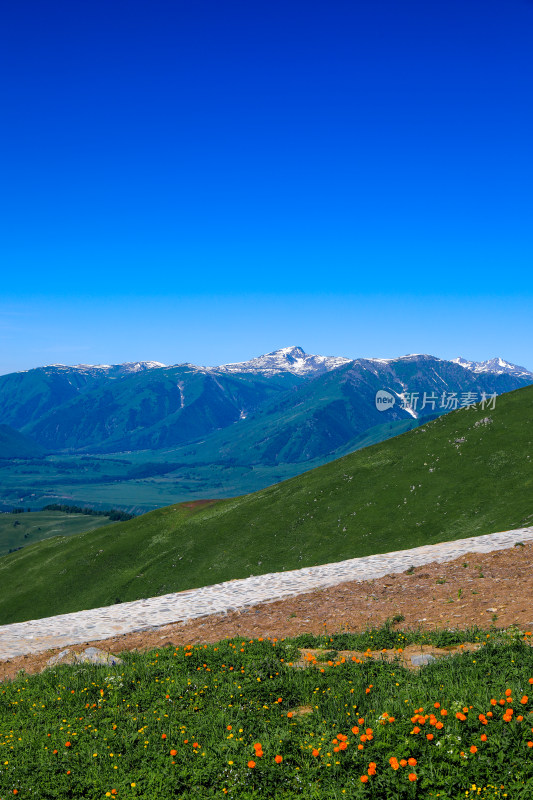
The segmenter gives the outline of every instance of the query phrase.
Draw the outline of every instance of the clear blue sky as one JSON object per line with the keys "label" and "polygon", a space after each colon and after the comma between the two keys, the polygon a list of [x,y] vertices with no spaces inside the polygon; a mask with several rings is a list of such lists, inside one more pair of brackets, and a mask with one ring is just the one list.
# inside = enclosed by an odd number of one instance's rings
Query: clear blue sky
{"label": "clear blue sky", "polygon": [[211,364],[240,360],[292,343],[323,354],[392,356],[414,351],[482,359],[498,354],[533,369],[533,68],[533,0],[392,0],[329,2],[183,0],[50,2],[18,0],[4,6],[0,34],[2,190],[0,194],[0,373],[51,363],[111,363],[140,359]]}

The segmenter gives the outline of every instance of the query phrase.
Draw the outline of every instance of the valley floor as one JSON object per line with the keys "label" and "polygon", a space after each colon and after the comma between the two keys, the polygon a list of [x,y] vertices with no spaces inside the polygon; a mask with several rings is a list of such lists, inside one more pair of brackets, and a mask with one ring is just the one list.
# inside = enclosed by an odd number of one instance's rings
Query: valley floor
{"label": "valley floor", "polygon": [[[169,644],[178,645],[215,642],[236,636],[246,639],[271,636],[280,639],[306,633],[320,634],[362,630],[382,625],[388,618],[403,617],[399,627],[424,629],[447,628],[464,629],[472,626],[506,628],[515,625],[524,631],[533,630],[533,608],[529,600],[533,595],[533,543],[526,543],[506,550],[462,555],[454,561],[426,564],[403,573],[363,582],[351,582],[234,612],[196,619],[186,623],[173,623],[154,630],[128,634],[74,646],[70,650],[83,650],[89,643],[116,654],[128,650],[144,650]],[[48,661],[59,649],[0,661],[0,681],[12,679],[22,669],[29,674],[41,671]]]}

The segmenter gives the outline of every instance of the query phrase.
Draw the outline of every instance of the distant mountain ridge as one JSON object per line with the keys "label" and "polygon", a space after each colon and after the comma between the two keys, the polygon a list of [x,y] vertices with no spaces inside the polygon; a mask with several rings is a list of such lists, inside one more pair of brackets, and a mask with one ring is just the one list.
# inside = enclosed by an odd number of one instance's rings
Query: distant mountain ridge
{"label": "distant mountain ridge", "polygon": [[516,377],[525,377],[533,380],[533,372],[524,367],[513,364],[499,357],[480,362],[473,361],[469,361],[463,358],[459,357],[452,360],[456,363],[477,373],[506,374]]}
{"label": "distant mountain ridge", "polygon": [[247,361],[227,364],[211,368],[214,370],[226,372],[241,372],[271,374],[278,374],[282,372],[287,372],[304,377],[317,376],[350,362],[349,358],[331,356],[309,355],[300,346],[283,348]]}
{"label": "distant mountain ridge", "polygon": [[[303,463],[311,459],[332,457],[344,448],[354,447],[369,430],[380,428],[373,436],[393,435],[394,426],[454,409],[443,405],[421,406],[425,395],[473,393],[500,394],[533,383],[533,373],[499,358],[484,362],[450,361],[423,354],[412,354],[392,359],[372,358],[349,359],[345,357],[312,355],[293,345],[244,362],[211,367],[182,364],[167,366],[155,361],[125,363],[117,365],[56,365],[0,376],[0,423],[24,434],[48,452],[107,453],[144,450],[151,451],[194,444],[195,452],[207,454],[208,460],[232,459],[244,464]],[[395,398],[392,407],[383,413],[376,407],[375,398],[378,390],[385,390]],[[404,395],[418,395],[416,404],[410,406],[404,402]]]}

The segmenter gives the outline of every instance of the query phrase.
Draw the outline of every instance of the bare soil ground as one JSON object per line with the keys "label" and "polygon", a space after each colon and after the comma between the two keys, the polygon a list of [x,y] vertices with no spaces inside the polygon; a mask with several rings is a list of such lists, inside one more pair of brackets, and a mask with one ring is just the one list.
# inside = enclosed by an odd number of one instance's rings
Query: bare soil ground
{"label": "bare soil ground", "polygon": [[[216,642],[234,636],[248,639],[268,636],[282,638],[309,632],[314,634],[357,631],[380,625],[399,614],[405,618],[397,628],[418,628],[431,630],[446,628],[464,629],[471,626],[507,628],[514,624],[524,631],[533,629],[533,542],[486,554],[469,554],[442,564],[433,563],[371,581],[342,583],[335,587],[306,593],[284,600],[261,604],[245,610],[205,617],[185,623],[174,623],[149,631],[124,635],[74,646],[68,649],[80,651],[90,644],[116,654],[128,650],[143,650],[165,646]],[[0,662],[0,681],[13,679],[21,668],[29,674],[41,671],[57,649]]]}

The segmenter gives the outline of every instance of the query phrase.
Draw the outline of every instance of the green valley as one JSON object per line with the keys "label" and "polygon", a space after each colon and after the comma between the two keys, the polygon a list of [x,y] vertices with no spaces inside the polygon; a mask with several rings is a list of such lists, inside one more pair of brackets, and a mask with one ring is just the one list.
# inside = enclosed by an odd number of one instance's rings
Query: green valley
{"label": "green valley", "polygon": [[335,461],[253,494],[203,504],[187,503],[166,507],[113,527],[38,543],[0,559],[0,581],[3,588],[0,604],[0,624],[111,604],[268,572],[286,570],[472,536],[533,524],[533,470],[531,459],[533,436],[533,386],[500,396],[493,411],[477,407],[453,412],[387,441],[349,454]]}

